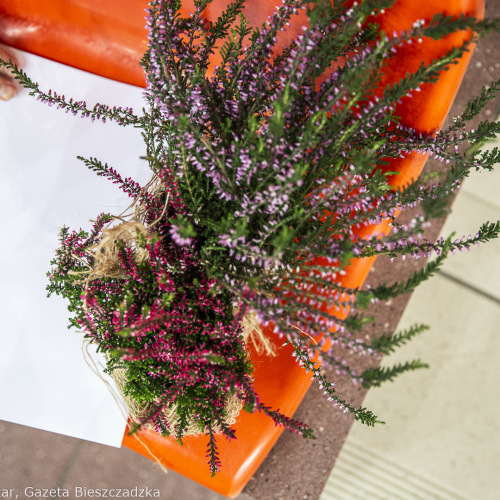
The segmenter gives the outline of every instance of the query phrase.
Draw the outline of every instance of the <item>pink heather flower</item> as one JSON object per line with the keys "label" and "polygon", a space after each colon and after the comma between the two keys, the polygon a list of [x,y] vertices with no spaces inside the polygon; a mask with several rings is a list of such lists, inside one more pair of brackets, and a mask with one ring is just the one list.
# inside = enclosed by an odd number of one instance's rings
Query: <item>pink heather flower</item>
{"label": "pink heather flower", "polygon": [[179,228],[175,225],[171,225],[169,230],[170,234],[171,237],[174,242],[175,243],[180,246],[188,246],[192,244],[192,238],[186,238],[180,235]]}

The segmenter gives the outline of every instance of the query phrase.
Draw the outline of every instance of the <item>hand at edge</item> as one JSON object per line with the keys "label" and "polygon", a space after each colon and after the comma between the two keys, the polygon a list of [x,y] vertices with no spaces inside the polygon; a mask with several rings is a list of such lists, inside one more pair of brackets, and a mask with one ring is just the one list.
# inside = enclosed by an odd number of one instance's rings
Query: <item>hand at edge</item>
{"label": "hand at edge", "polygon": [[[0,70],[0,100],[6,101],[12,99],[16,95],[17,91],[17,87],[13,79],[12,79],[10,71],[3,67]],[[0,47],[0,58],[7,61],[11,60],[17,65],[19,65],[14,55],[6,48]]]}

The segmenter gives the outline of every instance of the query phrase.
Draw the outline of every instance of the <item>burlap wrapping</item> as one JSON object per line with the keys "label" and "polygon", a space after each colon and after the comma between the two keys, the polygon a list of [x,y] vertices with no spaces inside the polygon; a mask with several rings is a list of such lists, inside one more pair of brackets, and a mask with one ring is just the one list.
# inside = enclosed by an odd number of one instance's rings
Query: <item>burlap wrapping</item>
{"label": "burlap wrapping", "polygon": [[130,221],[118,225],[112,228],[104,229],[99,243],[87,249],[94,259],[93,266],[87,278],[88,281],[102,277],[117,278],[121,278],[126,276],[126,271],[123,266],[119,257],[119,248],[116,242],[121,241],[131,252],[132,260],[135,264],[139,264],[148,260],[148,251],[136,245],[139,232],[145,237],[148,233],[146,228],[141,222],[135,221]]}

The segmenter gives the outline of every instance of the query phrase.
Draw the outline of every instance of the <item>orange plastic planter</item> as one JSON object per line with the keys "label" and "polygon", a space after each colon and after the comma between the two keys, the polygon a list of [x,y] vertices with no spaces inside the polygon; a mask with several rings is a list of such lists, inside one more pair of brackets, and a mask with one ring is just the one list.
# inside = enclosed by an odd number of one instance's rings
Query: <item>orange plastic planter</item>
{"label": "orange plastic planter", "polygon": [[[139,86],[145,86],[145,80],[139,61],[145,51],[147,40],[145,21],[146,0],[52,0],[48,3],[37,0],[4,0],[0,6],[0,42],[103,76]],[[242,413],[235,425],[237,441],[228,443],[224,437],[218,440],[222,469],[214,479],[210,477],[206,461],[206,437],[187,437],[183,446],[170,439],[149,431],[141,432],[140,439],[125,434],[123,444],[224,495],[234,497],[242,490],[277,440],[282,431],[266,415]],[[310,378],[291,356],[291,347],[279,347],[277,358],[270,358],[249,352],[255,368],[255,388],[264,403],[289,415],[293,414],[310,386]],[[459,86],[470,57],[470,53],[442,74],[438,82],[426,85],[411,98],[405,98],[395,111],[402,123],[426,134],[433,134],[443,123]],[[463,13],[481,18],[484,13],[484,0],[438,0],[431,2],[416,0],[400,0],[378,20],[386,33],[407,29],[418,19],[429,19],[437,12],[457,16]],[[465,40],[471,33],[459,32],[438,42],[426,39],[402,50],[390,60],[380,88],[398,80],[408,72],[414,71],[422,61],[430,62]],[[394,188],[404,185],[418,177],[426,161],[427,155],[413,154],[391,161],[390,170],[400,172],[391,181]],[[374,260],[374,258],[353,260],[339,283],[353,289],[362,285]],[[259,26],[274,9],[276,1],[248,0],[244,15],[252,25]],[[285,43],[296,35],[307,21],[302,11],[292,21],[289,30],[280,36],[279,43]],[[207,11],[207,18],[214,20],[228,2],[224,0],[215,0]],[[361,228],[358,234],[363,237],[387,230],[387,224]],[[324,312],[338,316],[346,315],[331,307]],[[184,2],[184,11],[192,9],[192,2]],[[215,55],[211,65],[218,63]],[[277,341],[269,330],[268,335]]]}

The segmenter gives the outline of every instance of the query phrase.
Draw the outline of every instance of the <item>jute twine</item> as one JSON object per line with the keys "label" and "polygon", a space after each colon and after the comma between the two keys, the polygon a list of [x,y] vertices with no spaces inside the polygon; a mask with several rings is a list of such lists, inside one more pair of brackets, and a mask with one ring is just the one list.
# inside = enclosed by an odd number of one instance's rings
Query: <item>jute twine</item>
{"label": "jute twine", "polygon": [[[258,354],[266,354],[273,357],[276,356],[275,347],[264,333],[257,319],[256,313],[252,310],[248,310],[243,317],[241,321],[241,325],[245,344],[247,345],[251,342]],[[237,304],[233,308],[233,314],[236,316],[240,310]]]}
{"label": "jute twine", "polygon": [[[94,259],[93,268],[89,271],[86,282],[103,277],[121,278],[126,276],[126,271],[123,267],[117,242],[121,241],[130,250],[132,261],[137,264],[147,261],[149,256],[146,250],[141,248],[137,242],[139,235],[147,236],[148,232],[147,228],[140,222],[133,220],[129,222],[124,222],[114,227],[103,230],[103,236],[100,242],[89,249]],[[265,353],[270,356],[276,356],[274,346],[264,334],[262,329],[257,320],[255,312],[250,310],[246,312],[241,321],[241,325],[245,344],[252,343],[258,354]],[[126,368],[115,368],[112,373],[112,377],[126,404],[131,418],[137,422],[141,422],[147,415],[147,411],[134,400],[124,394],[124,387],[127,380]],[[225,423],[230,426],[234,424],[243,404],[236,394],[228,398],[225,407]],[[169,429],[175,430],[179,420],[176,405],[172,405],[162,410]],[[192,419],[182,434],[186,436],[204,434],[204,428],[199,421]],[[233,313],[237,315],[240,308],[236,305],[233,309]],[[214,429],[215,433],[220,431],[219,427]],[[150,423],[148,427],[154,427]]]}
{"label": "jute twine", "polygon": [[148,235],[146,227],[141,222],[135,221],[130,221],[118,225],[112,228],[103,229],[102,237],[99,243],[93,246],[88,249],[94,258],[93,266],[88,276],[88,280],[104,277],[115,278],[126,277],[126,271],[123,266],[119,257],[120,253],[117,242],[122,241],[125,246],[131,251],[131,257],[134,264],[139,264],[148,260],[149,256],[147,250],[140,247],[137,243],[138,234],[142,234],[144,237]]}
{"label": "jute twine", "polygon": [[[125,421],[128,422],[128,411],[125,411],[122,400],[123,395],[120,393],[117,394],[117,388],[112,386],[103,375],[102,372],[104,368],[100,362],[98,366],[95,360],[89,352],[90,342],[87,338],[82,345],[82,351],[84,359],[87,365],[94,373],[105,385],[116,402]],[[163,464],[159,457],[149,448],[147,444],[142,438],[140,433],[135,432],[133,436],[141,445],[150,456],[153,461],[162,469],[164,473],[168,473],[168,469]]]}

